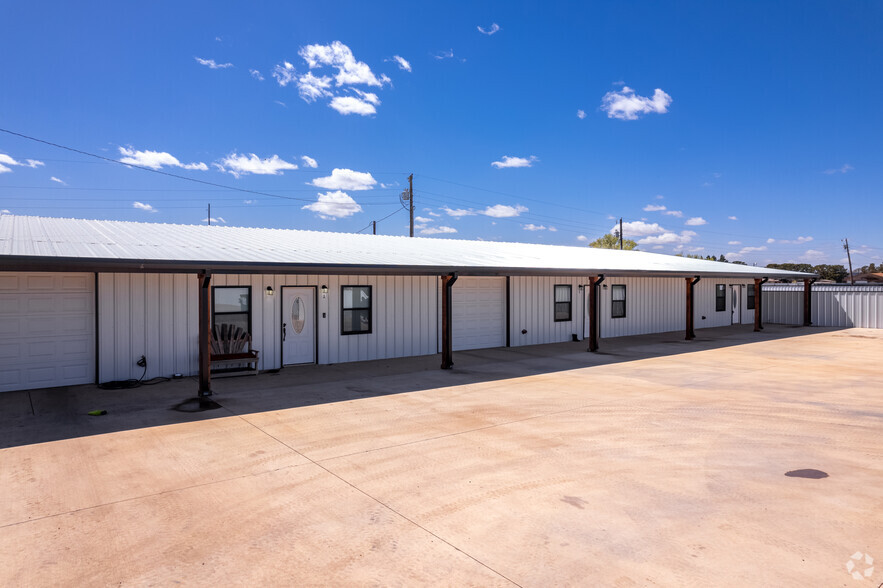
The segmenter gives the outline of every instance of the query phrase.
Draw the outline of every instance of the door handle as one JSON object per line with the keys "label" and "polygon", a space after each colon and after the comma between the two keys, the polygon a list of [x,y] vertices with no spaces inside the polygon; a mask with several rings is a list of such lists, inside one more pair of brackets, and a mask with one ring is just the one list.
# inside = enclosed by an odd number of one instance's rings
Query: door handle
{"label": "door handle", "polygon": [[286,338],[286,323],[283,323],[282,334],[282,341],[284,342]]}

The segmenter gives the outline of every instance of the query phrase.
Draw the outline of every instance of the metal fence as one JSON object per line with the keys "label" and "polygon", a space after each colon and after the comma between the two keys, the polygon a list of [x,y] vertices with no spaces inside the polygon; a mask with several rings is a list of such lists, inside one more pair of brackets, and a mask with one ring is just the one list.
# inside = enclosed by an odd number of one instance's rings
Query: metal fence
{"label": "metal fence", "polygon": [[[811,318],[813,325],[822,326],[875,328],[883,328],[883,285],[841,285],[815,284],[812,288],[812,299]],[[786,324],[803,324],[803,284],[765,284],[763,288],[763,304],[762,317],[764,322]]]}

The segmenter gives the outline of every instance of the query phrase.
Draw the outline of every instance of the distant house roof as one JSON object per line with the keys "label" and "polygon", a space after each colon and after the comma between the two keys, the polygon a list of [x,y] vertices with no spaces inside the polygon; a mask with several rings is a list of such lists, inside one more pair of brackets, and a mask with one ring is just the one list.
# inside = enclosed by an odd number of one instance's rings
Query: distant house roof
{"label": "distant house roof", "polygon": [[466,275],[561,275],[662,276],[677,277],[696,276],[745,278],[762,277],[797,278],[814,277],[808,274],[643,252],[535,244],[385,236],[279,229],[148,223],[4,215],[0,217],[0,269],[39,271],[114,271],[193,272],[201,270],[237,273],[353,273],[429,275],[456,272]]}
{"label": "distant house roof", "polygon": [[[883,273],[875,272],[873,273],[867,273],[857,274],[853,276],[853,277],[856,282],[860,281],[864,281],[870,283],[883,283]],[[849,280],[849,278],[846,279]]]}

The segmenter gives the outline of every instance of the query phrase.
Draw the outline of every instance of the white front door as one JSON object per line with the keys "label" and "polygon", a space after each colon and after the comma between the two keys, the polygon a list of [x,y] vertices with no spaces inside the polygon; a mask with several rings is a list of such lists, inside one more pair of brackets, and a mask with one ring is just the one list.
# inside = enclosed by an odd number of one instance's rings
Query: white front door
{"label": "white front door", "polygon": [[731,319],[731,324],[741,324],[741,285],[734,285],[730,287],[732,292],[731,301],[731,312],[732,310]]}
{"label": "white front door", "polygon": [[315,311],[315,287],[292,287],[282,286],[282,365],[290,365],[310,363],[315,363],[316,338]]}

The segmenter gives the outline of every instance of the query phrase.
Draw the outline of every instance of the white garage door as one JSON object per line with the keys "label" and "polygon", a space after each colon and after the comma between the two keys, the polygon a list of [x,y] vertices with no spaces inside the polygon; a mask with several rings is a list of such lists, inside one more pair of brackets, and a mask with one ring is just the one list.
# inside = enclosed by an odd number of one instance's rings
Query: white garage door
{"label": "white garage door", "polygon": [[48,273],[0,273],[0,392],[89,383],[94,382],[95,356],[94,327],[94,275],[85,273],[58,274]]}
{"label": "white garage door", "polygon": [[453,349],[459,350],[498,347],[505,346],[506,312],[505,289],[505,278],[460,277],[453,287],[452,315]]}

